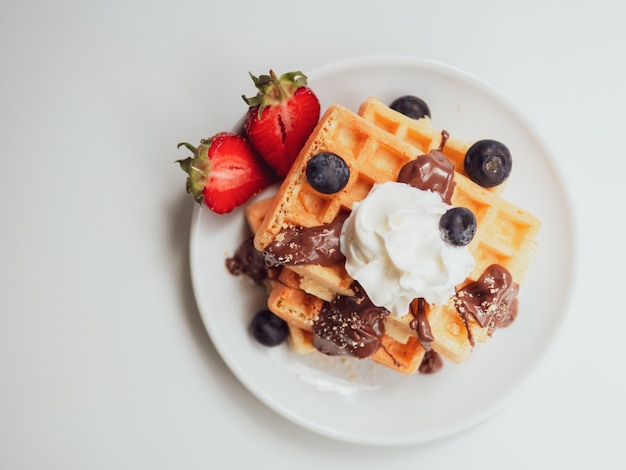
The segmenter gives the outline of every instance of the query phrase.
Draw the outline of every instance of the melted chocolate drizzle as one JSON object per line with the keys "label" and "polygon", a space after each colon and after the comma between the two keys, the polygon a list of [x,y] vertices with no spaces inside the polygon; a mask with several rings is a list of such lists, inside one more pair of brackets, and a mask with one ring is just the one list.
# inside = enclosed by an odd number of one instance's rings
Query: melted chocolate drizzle
{"label": "melted chocolate drizzle", "polygon": [[439,371],[443,366],[443,362],[439,354],[435,351],[431,349],[427,349],[423,359],[418,369],[421,374],[432,374]]}
{"label": "melted chocolate drizzle", "polygon": [[435,339],[432,333],[428,319],[426,315],[425,304],[425,300],[422,298],[417,298],[412,301],[410,305],[410,311],[414,317],[410,324],[411,328],[415,330],[418,334],[418,338],[421,344],[425,346],[429,345]]}
{"label": "melted chocolate drizzle", "polygon": [[226,267],[232,275],[248,275],[255,283],[260,284],[268,277],[268,271],[263,254],[254,248],[253,237],[249,236],[241,243],[234,253],[232,257],[227,258],[225,262]]}
{"label": "melted chocolate drizzle", "polygon": [[445,203],[450,204],[455,185],[454,178],[454,166],[442,152],[446,142],[449,137],[449,133],[445,129],[442,133],[442,140],[439,148],[421,156],[407,163],[402,167],[398,176],[398,181],[423,190],[428,190],[438,193],[442,198]]}
{"label": "melted chocolate drizzle", "polygon": [[352,286],[355,296],[346,296],[340,295],[331,302],[325,302],[318,317],[312,324],[314,346],[321,352],[328,355],[349,355],[359,358],[366,358],[373,354],[378,348],[385,331],[383,319],[389,312],[385,309],[374,305],[356,281]]}
{"label": "melted chocolate drizzle", "polygon": [[340,237],[342,226],[348,214],[339,214],[331,223],[319,226],[311,227],[294,226],[281,230],[274,240],[268,244],[264,250],[265,264],[271,267],[310,264],[328,266],[342,263],[346,260],[340,249]]}
{"label": "melted chocolate drizzle", "polygon": [[422,298],[415,298],[410,305],[410,311],[414,318],[409,325],[417,332],[419,340],[426,352],[419,367],[419,372],[423,374],[431,374],[437,372],[443,367],[443,363],[439,354],[431,348],[431,344],[435,339],[432,333],[426,313],[426,301]]}
{"label": "melted chocolate drizzle", "polygon": [[453,297],[454,304],[467,330],[470,343],[474,346],[474,340],[467,317],[471,315],[482,328],[488,327],[490,335],[498,327],[505,327],[511,324],[517,316],[518,308],[518,302],[517,295],[519,291],[519,285],[513,282],[512,277],[508,270],[501,265],[493,264],[486,268],[478,280],[467,285],[458,291]]}

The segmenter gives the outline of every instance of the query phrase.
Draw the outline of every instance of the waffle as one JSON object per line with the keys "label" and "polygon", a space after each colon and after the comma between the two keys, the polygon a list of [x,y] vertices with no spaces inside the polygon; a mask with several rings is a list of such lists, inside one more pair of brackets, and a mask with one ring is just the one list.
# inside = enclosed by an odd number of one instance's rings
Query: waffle
{"label": "waffle", "polygon": [[[452,205],[470,208],[477,218],[478,232],[469,249],[476,261],[476,267],[464,284],[476,280],[487,266],[494,263],[499,264],[508,269],[517,284],[522,282],[537,249],[535,238],[541,223],[532,215],[493,195],[499,195],[505,187],[505,183],[492,188],[482,188],[468,179],[464,167],[465,154],[471,143],[451,137],[447,141],[442,151],[454,166],[456,187],[452,197]],[[416,154],[424,153],[429,149],[438,148],[441,143],[441,132],[434,129],[428,117],[416,120],[394,111],[377,98],[371,96],[360,105],[358,114],[379,128],[415,147]],[[427,315],[436,340],[432,347],[445,357],[455,362],[462,362],[471,351],[470,341],[461,341],[460,336],[466,337],[466,329],[452,303],[444,306],[428,307]],[[472,334],[479,342],[490,339],[487,331],[471,321]]]}
{"label": "waffle", "polygon": [[[414,147],[377,128],[354,113],[338,105],[333,105],[327,111],[303,148],[281,186],[268,213],[256,234],[254,242],[257,249],[261,251],[272,241],[282,228],[294,225],[310,227],[331,223],[340,212],[350,210],[354,202],[364,198],[376,182],[394,180],[402,166],[416,156]],[[339,193],[327,195],[315,191],[307,182],[305,172],[307,159],[322,151],[331,151],[341,156],[352,170],[349,181]],[[344,295],[353,295],[350,287],[352,280],[343,266],[323,267],[314,265],[291,267],[299,274]]]}
{"label": "waffle", "polygon": [[[369,97],[359,106],[358,114],[371,123],[415,148],[415,154],[426,153],[433,149],[437,149],[441,146],[442,137],[441,132],[433,128],[430,118],[412,119],[390,108],[378,98]],[[453,134],[447,139],[442,152],[453,165],[457,172],[467,177],[464,167],[464,161],[465,155],[472,142],[455,138]],[[487,190],[499,194],[504,189],[506,182],[496,186]]]}
{"label": "waffle", "polygon": [[257,232],[262,223],[264,218],[272,204],[272,197],[268,197],[252,202],[245,206],[245,216],[247,224],[253,234]]}
{"label": "waffle", "polygon": [[[299,288],[301,277],[289,268],[283,268],[270,294],[268,301],[268,309],[288,322],[290,328],[289,343],[292,349],[299,353],[307,353],[315,349],[313,345],[312,334],[312,324],[322,308],[324,300],[304,291]],[[376,363],[387,367],[406,375],[415,373],[418,369],[426,352],[415,335],[403,335],[394,330],[394,322],[388,323],[388,316],[385,321],[385,333],[381,339],[381,346],[368,359]]]}
{"label": "waffle", "polygon": [[[325,290],[313,282],[302,277],[289,268],[279,268],[279,274],[270,278],[266,285],[269,293],[268,308],[287,322],[289,327],[288,344],[293,351],[299,354],[308,354],[316,351],[313,342],[311,327],[313,320],[318,314],[322,307],[324,300],[332,300],[332,296],[324,296]],[[386,366],[399,372],[408,375],[416,372],[422,362],[425,352],[415,335],[410,335],[397,331],[392,324],[385,324],[386,333],[381,339],[381,347],[369,358],[375,363]],[[253,233],[257,231],[267,211],[273,201],[269,198],[252,203],[246,206],[245,213],[248,224]],[[305,288],[319,294],[314,295],[304,290]]]}
{"label": "waffle", "polygon": [[[429,122],[422,121],[423,135],[431,137],[420,140],[413,137],[410,143],[389,132],[389,126],[379,128],[380,118],[376,124],[338,105],[329,108],[308,140],[275,197],[267,208],[267,213],[256,233],[254,241],[257,249],[263,250],[285,226],[296,225],[311,227],[329,223],[341,212],[350,210],[353,203],[364,198],[374,184],[396,179],[400,169],[405,163],[439,145]],[[477,279],[486,267],[494,263],[501,265],[512,274],[514,282],[521,284],[536,250],[535,237],[541,224],[535,217],[488,190],[477,185],[459,172],[455,172],[456,184],[451,205],[468,207],[477,218],[477,233],[468,248],[476,260],[475,268],[463,285]],[[314,265],[301,265],[282,270],[298,276],[290,283],[276,283],[270,295],[270,307],[291,324],[306,330],[315,309],[307,305],[322,301],[301,289],[303,280],[337,294],[351,295],[350,285],[353,281],[342,266],[325,267]],[[430,346],[448,360],[455,362],[463,362],[473,349],[467,330],[453,303],[449,301],[446,305],[426,306],[426,312],[435,340]],[[342,156],[352,171],[347,186],[337,194],[327,195],[315,192],[306,181],[305,170],[308,158],[322,151],[331,151]],[[392,340],[406,344],[412,339],[416,341],[416,332],[410,327],[411,315],[398,318],[388,316],[386,326],[393,334]],[[487,341],[491,333],[469,317],[470,333],[476,341]],[[361,110],[367,117],[368,109],[378,109],[378,115],[388,116],[374,100],[369,100],[369,105],[363,104]],[[408,139],[409,131],[404,131],[404,139]],[[274,301],[278,298],[282,298],[280,306]]]}

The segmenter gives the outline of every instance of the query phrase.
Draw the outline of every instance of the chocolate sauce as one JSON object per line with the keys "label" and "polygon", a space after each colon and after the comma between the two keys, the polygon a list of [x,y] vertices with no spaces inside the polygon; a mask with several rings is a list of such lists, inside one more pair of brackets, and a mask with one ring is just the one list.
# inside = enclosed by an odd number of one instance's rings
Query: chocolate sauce
{"label": "chocolate sauce", "polygon": [[443,366],[443,362],[439,354],[435,351],[431,349],[427,349],[423,359],[418,369],[421,374],[432,374],[439,371]]}
{"label": "chocolate sauce", "polygon": [[468,321],[468,315],[472,316],[482,328],[488,327],[490,335],[498,327],[505,327],[512,323],[517,316],[518,306],[517,296],[519,289],[518,284],[514,283],[511,275],[507,269],[495,263],[486,268],[477,281],[471,283],[457,291],[453,297],[453,301],[468,332],[468,338],[473,347],[474,341]]}
{"label": "chocolate sauce", "polygon": [[294,226],[281,230],[274,239],[264,250],[265,264],[271,267],[310,264],[315,264],[326,266],[342,263],[346,260],[340,249],[340,237],[342,226],[348,214],[339,214],[333,222],[321,226],[309,227]]}
{"label": "chocolate sauce", "polygon": [[265,264],[265,260],[263,254],[254,247],[252,235],[244,240],[236,250],[233,256],[226,259],[225,263],[228,270],[232,275],[247,275],[256,283],[260,284],[268,277],[268,269]]}
{"label": "chocolate sauce", "polygon": [[409,326],[416,331],[420,342],[425,350],[425,354],[418,369],[421,374],[432,374],[438,371],[443,367],[443,363],[441,357],[436,351],[432,350],[430,345],[435,339],[432,333],[426,313],[426,301],[422,298],[415,298],[410,305],[410,311],[414,317]]}
{"label": "chocolate sauce", "polygon": [[353,283],[352,288],[355,293],[354,297],[340,295],[331,302],[325,302],[317,318],[312,325],[314,346],[322,353],[333,356],[344,355],[350,355],[361,359],[369,357],[379,348],[381,339],[385,331],[383,319],[389,312],[385,309],[374,305],[357,283]]}
{"label": "chocolate sauce", "polygon": [[455,185],[454,178],[454,166],[442,152],[449,135],[445,129],[442,133],[442,139],[440,147],[427,154],[422,155],[407,163],[402,167],[398,176],[398,181],[423,190],[430,190],[439,194],[445,203],[450,204]]}
{"label": "chocolate sauce", "polygon": [[426,315],[425,304],[425,300],[422,298],[417,298],[412,301],[410,305],[410,312],[414,315],[414,320],[411,321],[410,325],[412,329],[416,330],[419,340],[422,345],[429,345],[435,339],[432,333],[429,322]]}

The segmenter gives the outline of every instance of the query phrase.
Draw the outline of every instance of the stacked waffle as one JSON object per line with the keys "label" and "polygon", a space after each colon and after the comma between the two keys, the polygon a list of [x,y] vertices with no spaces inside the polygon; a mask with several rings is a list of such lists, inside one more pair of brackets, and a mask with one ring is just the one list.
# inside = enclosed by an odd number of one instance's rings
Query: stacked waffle
{"label": "stacked waffle", "polygon": [[[363,103],[357,114],[338,105],[332,106],[324,113],[274,198],[247,206],[248,221],[255,234],[254,245],[261,252],[289,226],[316,227],[331,223],[340,214],[350,212],[353,204],[365,198],[374,184],[397,180],[401,168],[408,162],[441,146],[442,133],[433,128],[428,118],[414,120],[392,110],[373,97]],[[516,284],[520,285],[536,252],[536,237],[540,224],[538,219],[499,196],[502,188],[486,189],[472,182],[463,172],[463,159],[469,144],[450,137],[441,150],[454,166],[455,187],[451,199],[451,205],[467,207],[475,214],[478,229],[468,248],[475,260],[475,267],[459,288],[478,280],[488,266],[495,264],[507,269]],[[453,299],[440,305],[425,305],[424,309],[434,340],[425,345],[420,339],[409,312],[403,316],[388,315],[384,317],[384,331],[378,349],[368,358],[407,375],[418,371],[428,348],[455,363],[463,362],[471,352],[475,341],[486,341],[491,337],[492,329],[480,325],[473,317],[460,315]],[[353,281],[342,263],[330,266],[302,264],[282,268],[277,276],[270,282],[269,309],[289,323],[291,347],[298,352],[312,352],[312,327],[325,303],[338,296],[353,296]],[[308,159],[321,152],[332,152],[342,157],[350,169],[350,177],[345,187],[336,194],[322,194],[311,187],[305,175]]]}

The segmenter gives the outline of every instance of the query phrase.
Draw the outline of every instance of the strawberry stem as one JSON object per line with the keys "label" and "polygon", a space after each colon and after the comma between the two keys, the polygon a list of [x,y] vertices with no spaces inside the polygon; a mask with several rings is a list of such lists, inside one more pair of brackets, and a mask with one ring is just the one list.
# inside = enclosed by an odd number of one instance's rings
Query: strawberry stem
{"label": "strawberry stem", "polygon": [[177,145],[177,149],[180,149],[181,146],[183,146],[189,150],[195,155],[197,152],[197,148],[190,144],[191,143],[184,142],[182,142]]}
{"label": "strawberry stem", "polygon": [[270,70],[270,75],[278,90],[281,97],[281,98],[285,99],[289,97],[288,96],[275,72],[271,69]]}
{"label": "strawberry stem", "polygon": [[211,144],[211,139],[202,139],[201,144],[198,148],[186,142],[179,143],[177,147],[184,147],[191,151],[194,155],[184,159],[176,160],[182,169],[188,176],[186,183],[186,189],[188,193],[192,195],[197,202],[202,202],[204,198],[204,190],[207,184],[211,169],[211,162],[208,153],[208,149]]}

